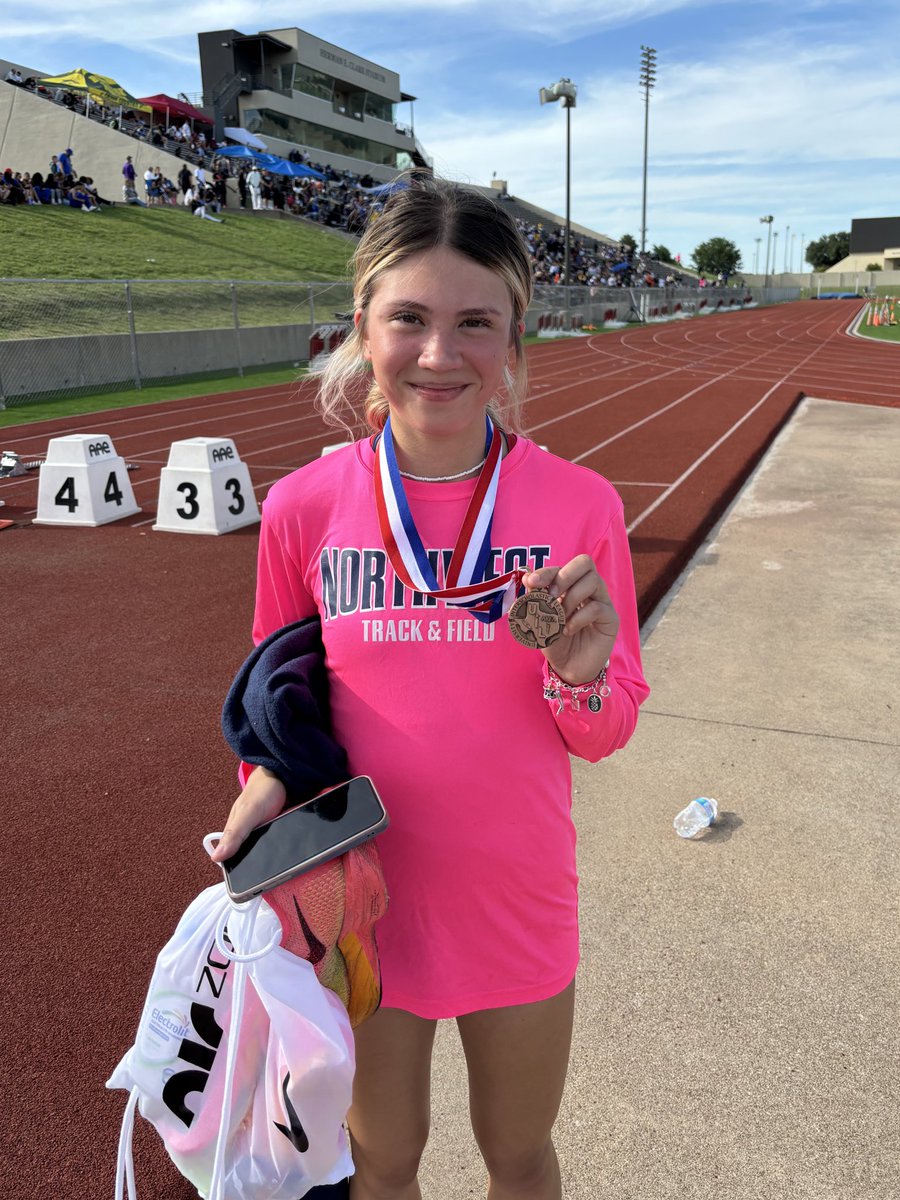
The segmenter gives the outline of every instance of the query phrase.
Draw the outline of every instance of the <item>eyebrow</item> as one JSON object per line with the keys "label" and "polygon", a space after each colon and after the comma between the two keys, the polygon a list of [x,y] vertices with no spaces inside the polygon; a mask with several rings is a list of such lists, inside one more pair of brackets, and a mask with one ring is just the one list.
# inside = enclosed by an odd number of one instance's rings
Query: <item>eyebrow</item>
{"label": "eyebrow", "polygon": [[[410,300],[401,300],[390,303],[389,307],[396,310],[403,309],[426,313],[431,311],[428,307],[416,301]],[[461,310],[455,315],[460,316],[483,316],[487,315],[502,316],[502,311],[490,307],[474,307]]]}

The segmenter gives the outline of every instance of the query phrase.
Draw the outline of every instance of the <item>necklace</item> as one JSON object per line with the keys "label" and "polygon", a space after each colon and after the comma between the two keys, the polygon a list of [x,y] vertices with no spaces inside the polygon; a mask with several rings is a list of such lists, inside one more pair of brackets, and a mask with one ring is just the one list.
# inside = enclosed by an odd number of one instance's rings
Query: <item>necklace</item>
{"label": "necklace", "polygon": [[486,456],[480,462],[472,467],[458,473],[452,475],[436,477],[422,476],[400,470],[399,473],[403,478],[418,482],[448,482],[460,480],[482,468],[486,461]]}

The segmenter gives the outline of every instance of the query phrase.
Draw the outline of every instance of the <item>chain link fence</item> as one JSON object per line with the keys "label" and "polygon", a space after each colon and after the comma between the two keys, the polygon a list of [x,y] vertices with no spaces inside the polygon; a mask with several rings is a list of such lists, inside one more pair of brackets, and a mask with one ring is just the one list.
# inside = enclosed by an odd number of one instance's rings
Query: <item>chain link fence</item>
{"label": "chain link fence", "polygon": [[[1,279],[0,284],[0,407],[11,407],[74,395],[140,389],[154,383],[239,374],[265,367],[295,366],[308,360],[317,329],[340,323],[352,308],[352,287],[346,282],[269,283],[260,281],[136,280],[132,281]],[[526,333],[550,336],[636,321],[664,320],[797,298],[800,288],[623,288],[539,285],[526,318]]]}
{"label": "chain link fence", "polygon": [[319,324],[329,324],[352,307],[352,288],[346,283],[286,283],[186,280],[60,280],[0,279],[0,405],[10,407],[73,395],[142,388],[153,383],[215,375],[244,373],[255,368],[298,364],[307,360],[311,332]]}

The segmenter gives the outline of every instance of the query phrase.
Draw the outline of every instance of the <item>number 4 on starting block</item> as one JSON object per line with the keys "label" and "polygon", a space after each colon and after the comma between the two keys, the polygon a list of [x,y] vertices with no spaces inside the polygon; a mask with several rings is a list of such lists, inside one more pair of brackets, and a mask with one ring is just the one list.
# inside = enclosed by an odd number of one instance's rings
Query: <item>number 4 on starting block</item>
{"label": "number 4 on starting block", "polygon": [[226,438],[197,437],[172,443],[167,466],[161,472],[157,517],[153,530],[160,531],[218,535],[261,521],[247,466],[240,459],[233,441]]}
{"label": "number 4 on starting block", "polygon": [[124,460],[116,454],[112,441],[107,434],[76,434],[52,439],[49,443],[46,459],[40,468],[37,516],[34,524],[63,525],[95,527],[141,512],[135,501]]}

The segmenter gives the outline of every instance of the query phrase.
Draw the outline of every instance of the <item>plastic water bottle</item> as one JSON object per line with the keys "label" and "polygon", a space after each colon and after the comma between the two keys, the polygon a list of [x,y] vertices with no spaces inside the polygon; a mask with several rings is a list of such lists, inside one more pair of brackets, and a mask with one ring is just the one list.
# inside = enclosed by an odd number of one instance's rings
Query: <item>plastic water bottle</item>
{"label": "plastic water bottle", "polygon": [[694,800],[676,816],[673,823],[676,833],[682,838],[691,838],[714,822],[717,818],[718,808],[716,799],[701,797]]}

